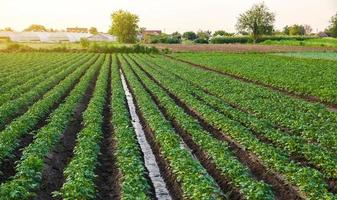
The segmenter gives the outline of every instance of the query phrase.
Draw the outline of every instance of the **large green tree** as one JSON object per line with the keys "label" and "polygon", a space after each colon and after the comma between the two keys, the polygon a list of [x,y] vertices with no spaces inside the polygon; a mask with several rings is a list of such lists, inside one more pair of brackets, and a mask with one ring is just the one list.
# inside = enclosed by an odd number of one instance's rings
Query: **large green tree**
{"label": "large green tree", "polygon": [[246,32],[250,33],[254,41],[255,42],[261,35],[265,35],[272,34],[274,26],[275,18],[275,14],[269,11],[268,7],[263,3],[259,3],[261,4],[256,4],[252,6],[252,8],[247,11],[239,16],[238,21],[236,25],[237,30],[240,32]]}
{"label": "large green tree", "polygon": [[190,40],[195,40],[197,38],[197,34],[196,33],[192,31],[187,31],[189,32],[184,32],[182,37],[185,39]]}
{"label": "large green tree", "polygon": [[45,32],[48,30],[44,27],[46,26],[35,24],[33,24],[31,25],[23,31],[34,32]]}
{"label": "large green tree", "polygon": [[139,18],[138,16],[127,11],[122,10],[118,10],[112,14],[112,25],[109,32],[113,35],[117,36],[119,42],[124,43],[135,43],[137,39],[138,27]]}
{"label": "large green tree", "polygon": [[328,35],[333,37],[337,37],[337,12],[331,19],[330,21],[330,25],[325,31]]}

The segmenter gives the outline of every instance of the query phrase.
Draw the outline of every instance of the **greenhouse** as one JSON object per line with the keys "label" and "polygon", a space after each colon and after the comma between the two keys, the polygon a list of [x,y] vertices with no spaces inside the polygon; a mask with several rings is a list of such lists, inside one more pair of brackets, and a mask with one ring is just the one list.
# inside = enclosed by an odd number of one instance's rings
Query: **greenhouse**
{"label": "greenhouse", "polygon": [[17,42],[78,42],[83,38],[87,38],[93,35],[89,33],[79,33],[59,32],[0,32],[0,37],[4,37],[8,38],[12,41]]}

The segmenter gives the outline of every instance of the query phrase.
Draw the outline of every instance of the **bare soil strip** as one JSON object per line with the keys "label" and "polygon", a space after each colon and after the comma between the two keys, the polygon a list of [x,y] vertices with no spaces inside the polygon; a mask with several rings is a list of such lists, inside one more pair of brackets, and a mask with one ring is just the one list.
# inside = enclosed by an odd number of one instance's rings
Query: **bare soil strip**
{"label": "bare soil strip", "polygon": [[113,154],[115,147],[115,142],[113,139],[113,128],[111,122],[111,118],[112,114],[110,109],[111,103],[111,65],[109,71],[108,86],[108,90],[106,99],[106,103],[104,107],[103,114],[104,118],[103,127],[103,135],[102,140],[100,146],[100,154],[98,158],[99,164],[95,170],[98,177],[95,181],[98,190],[98,194],[96,198],[98,200],[106,200],[119,199],[119,188],[118,179],[119,177],[117,168],[115,165],[115,158]]}
{"label": "bare soil strip", "polygon": [[143,154],[144,162],[145,166],[147,169],[149,173],[149,177],[153,185],[156,198],[159,199],[168,200],[172,199],[170,195],[165,182],[160,173],[160,170],[153,152],[150,145],[146,139],[144,131],[139,118],[136,112],[136,108],[134,103],[133,98],[128,88],[124,77],[122,73],[121,72],[121,77],[123,86],[128,104],[128,106],[132,120],[132,124],[133,124],[138,142]]}
{"label": "bare soil strip", "polygon": [[215,164],[212,161],[204,150],[194,142],[191,136],[183,129],[178,121],[169,117],[169,115],[164,107],[160,105],[160,101],[149,89],[135,72],[133,69],[131,69],[141,83],[146,92],[150,95],[152,99],[160,109],[166,119],[171,122],[176,131],[182,139],[189,149],[191,149],[196,158],[204,167],[207,171],[214,179],[224,193],[228,195],[225,195],[230,199],[236,200],[237,199],[244,199],[237,188],[233,187],[230,182],[226,177],[222,175],[221,171],[217,169]]}
{"label": "bare soil strip", "polygon": [[150,79],[157,83],[173,100],[189,114],[198,120],[202,127],[213,135],[216,139],[228,142],[231,150],[241,163],[247,166],[251,171],[254,177],[258,180],[262,180],[271,185],[273,189],[275,195],[277,199],[282,199],[286,200],[291,199],[302,199],[299,194],[298,190],[293,186],[289,184],[277,173],[267,169],[255,155],[251,153],[246,151],[245,148],[224,133],[212,126],[205,120],[201,116],[200,114],[193,110],[176,96],[170,92],[152,76],[148,73],[141,67],[140,67],[147,75]]}
{"label": "bare soil strip", "polygon": [[85,70],[81,75],[74,83],[65,94],[65,95],[61,97],[59,101],[55,102],[51,109],[45,115],[31,132],[31,133],[27,134],[20,140],[20,144],[13,152],[11,157],[1,163],[0,164],[0,172],[2,172],[1,176],[0,177],[0,183],[4,182],[10,178],[10,177],[15,175],[16,171],[15,172],[16,161],[20,160],[21,156],[22,156],[22,152],[24,149],[26,147],[31,143],[33,142],[34,138],[33,139],[34,133],[34,132],[38,130],[44,126],[48,123],[48,119],[50,115],[65,99],[77,84],[81,78],[86,72],[88,70]]}
{"label": "bare soil strip", "polygon": [[[155,139],[154,132],[146,122],[145,118],[144,117],[139,108],[139,105],[134,97],[134,93],[132,89],[129,84],[127,79],[125,79],[126,84],[131,94],[136,109],[136,113],[140,120],[141,126],[142,126],[145,133],[146,140],[147,140],[155,156],[155,158],[159,168],[161,176],[162,176],[166,184],[166,186],[172,199],[184,199],[183,197],[183,193],[179,184],[176,180],[177,180],[177,178],[173,173],[171,169],[169,164],[162,155],[161,152],[160,147],[155,141]],[[122,69],[122,74],[125,78],[124,73]]]}
{"label": "bare soil strip", "polygon": [[168,55],[165,56],[168,57],[168,58],[188,64],[195,67],[209,71],[215,72],[215,73],[219,74],[244,82],[253,84],[264,87],[270,90],[281,93],[290,97],[306,101],[312,103],[320,103],[326,106],[330,111],[337,112],[337,104],[323,101],[318,98],[318,97],[310,95],[298,94],[295,93],[282,88],[270,85],[257,80],[255,80],[249,79],[244,77],[229,73],[217,70],[207,66],[198,64],[185,60]]}
{"label": "bare soil strip", "polygon": [[92,96],[96,83],[97,78],[99,73],[98,69],[94,77],[86,91],[85,95],[81,102],[77,106],[74,113],[72,120],[63,134],[59,143],[55,147],[53,151],[45,158],[45,163],[42,175],[42,183],[37,195],[36,200],[42,200],[57,199],[53,198],[51,193],[54,191],[58,191],[62,186],[64,182],[65,178],[63,175],[64,168],[65,168],[73,156],[73,150],[76,144],[77,133],[79,133],[83,127],[82,122],[83,121],[82,114],[87,107]]}

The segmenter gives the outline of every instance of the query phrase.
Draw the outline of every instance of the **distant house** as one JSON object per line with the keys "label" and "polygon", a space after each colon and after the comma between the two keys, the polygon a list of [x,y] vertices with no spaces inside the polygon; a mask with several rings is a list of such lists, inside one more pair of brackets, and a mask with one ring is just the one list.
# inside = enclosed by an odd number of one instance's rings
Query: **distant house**
{"label": "distant house", "polygon": [[319,32],[317,35],[317,36],[322,38],[325,37],[329,37],[327,33],[323,32]]}
{"label": "distant house", "polygon": [[140,35],[137,36],[137,39],[142,40],[149,37],[150,36],[154,36],[161,35],[162,33],[162,31],[160,30],[145,30],[143,31],[142,31]]}
{"label": "distant house", "polygon": [[80,28],[76,27],[74,28],[67,28],[66,30],[67,32],[76,33],[88,33],[89,32],[88,28]]}
{"label": "distant house", "polygon": [[113,42],[117,41],[117,37],[112,35],[103,33],[99,33],[99,34],[92,35],[86,38],[90,41],[102,41]]}

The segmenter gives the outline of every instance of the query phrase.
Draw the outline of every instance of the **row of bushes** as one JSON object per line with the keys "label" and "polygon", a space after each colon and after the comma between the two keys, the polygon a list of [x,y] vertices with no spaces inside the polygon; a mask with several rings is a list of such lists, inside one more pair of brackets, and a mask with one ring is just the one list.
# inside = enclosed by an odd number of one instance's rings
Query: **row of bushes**
{"label": "row of bushes", "polygon": [[[217,36],[219,37],[214,37],[209,40],[209,43],[216,44],[222,44],[239,43],[243,44],[246,43],[253,43],[253,39],[252,38],[248,36],[232,37],[225,37]],[[308,36],[264,36],[259,38],[258,38],[256,42],[259,43],[266,41],[279,41],[284,40],[301,41],[305,41],[305,40],[317,38],[318,37]]]}
{"label": "row of bushes", "polygon": [[133,45],[122,45],[102,44],[94,43],[90,44],[88,48],[78,49],[74,49],[64,46],[53,48],[33,48],[29,46],[21,44],[15,43],[9,43],[5,49],[1,51],[4,52],[85,52],[106,53],[160,53],[160,50],[157,48],[152,46],[150,47],[142,45],[137,44]]}
{"label": "row of bushes", "polygon": [[[191,43],[204,44],[209,44],[207,43],[216,44],[222,44],[239,43],[243,44],[248,43],[253,43],[253,39],[251,37],[247,36],[217,36],[209,39],[205,38],[198,38],[192,41],[190,41]],[[162,34],[163,35],[153,36],[149,37],[147,43],[154,44],[160,43],[165,44],[177,44],[182,43],[182,39],[170,35]],[[318,38],[317,37],[309,36],[264,36],[259,38],[256,42],[259,43],[266,41],[278,41],[285,40],[300,41],[304,41],[308,39]]]}

